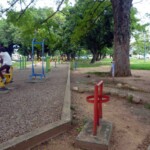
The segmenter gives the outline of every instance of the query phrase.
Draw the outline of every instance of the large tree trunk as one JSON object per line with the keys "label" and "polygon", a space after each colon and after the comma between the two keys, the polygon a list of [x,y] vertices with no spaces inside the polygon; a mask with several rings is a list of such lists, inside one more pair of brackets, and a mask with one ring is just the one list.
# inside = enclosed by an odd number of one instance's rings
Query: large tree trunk
{"label": "large tree trunk", "polygon": [[113,61],[115,61],[115,76],[131,76],[130,63],[129,56],[129,52],[130,34],[130,11],[132,4],[132,0],[111,0],[113,9],[114,21],[114,52]]}
{"label": "large tree trunk", "polygon": [[101,57],[100,58],[100,54],[101,53],[97,52],[96,57],[96,61],[99,61]]}
{"label": "large tree trunk", "polygon": [[92,64],[95,63],[96,59],[96,53],[93,53],[93,56],[90,63]]}
{"label": "large tree trunk", "polygon": [[91,64],[95,63],[97,57],[98,51],[96,49],[92,49],[94,50],[91,50],[91,52],[93,56],[90,63],[93,63]]}

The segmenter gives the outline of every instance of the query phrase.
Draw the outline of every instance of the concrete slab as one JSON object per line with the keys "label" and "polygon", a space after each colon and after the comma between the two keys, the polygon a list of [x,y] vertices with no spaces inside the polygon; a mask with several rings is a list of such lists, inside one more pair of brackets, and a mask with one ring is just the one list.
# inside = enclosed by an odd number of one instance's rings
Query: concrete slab
{"label": "concrete slab", "polygon": [[93,123],[94,122],[90,121],[85,125],[83,129],[77,137],[76,139],[75,146],[76,146],[83,149],[90,150],[108,150],[109,145],[110,143],[110,139],[112,131],[112,123],[102,120],[101,121],[101,126],[98,127],[97,131],[97,135],[95,136],[93,136]]}

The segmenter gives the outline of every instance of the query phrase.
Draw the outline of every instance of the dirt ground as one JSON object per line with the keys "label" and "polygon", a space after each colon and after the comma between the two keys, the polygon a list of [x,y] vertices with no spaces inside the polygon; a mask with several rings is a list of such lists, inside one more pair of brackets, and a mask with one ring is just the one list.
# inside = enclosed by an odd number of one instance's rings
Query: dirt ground
{"label": "dirt ground", "polygon": [[[4,143],[11,139],[30,132],[38,128],[42,127],[46,125],[60,120],[62,112],[63,102],[62,98],[65,94],[64,90],[66,86],[69,64],[62,64],[52,68],[52,72],[46,73],[46,77],[41,80],[37,77],[36,79],[29,79],[29,75],[31,75],[31,68],[27,68],[23,70],[17,69],[14,70],[14,79],[13,77],[14,82],[5,86],[10,89],[8,93],[1,93],[0,96],[0,144]],[[38,66],[38,63],[35,68],[35,73],[41,73],[41,62]],[[61,76],[61,80],[57,80],[60,78]]]}
{"label": "dirt ground", "polygon": [[[74,146],[75,140],[77,136],[86,122],[90,119],[92,119],[93,113],[93,105],[87,102],[86,101],[86,97],[93,94],[94,88],[94,84],[102,80],[104,81],[104,91],[108,88],[110,92],[107,91],[110,97],[110,101],[103,104],[103,119],[112,122],[113,126],[112,136],[111,139],[110,146],[109,150],[146,150],[150,144],[150,109],[145,108],[147,103],[150,103],[150,71],[132,71],[132,77],[120,78],[115,78],[114,83],[112,78],[107,76],[98,76],[94,74],[90,74],[89,72],[107,72],[111,69],[108,67],[99,67],[101,68],[78,69],[71,72],[71,91],[72,105],[71,107],[73,119],[72,122],[72,128],[68,132],[58,136],[32,149],[33,150],[79,150],[81,149]],[[134,99],[135,101],[133,101],[127,97],[114,94],[111,93],[111,90],[114,90],[115,88],[119,94],[122,91],[124,91],[124,94],[132,93],[137,97],[133,97]],[[121,86],[125,84],[127,86]],[[137,98],[138,96],[138,101],[136,101]]]}

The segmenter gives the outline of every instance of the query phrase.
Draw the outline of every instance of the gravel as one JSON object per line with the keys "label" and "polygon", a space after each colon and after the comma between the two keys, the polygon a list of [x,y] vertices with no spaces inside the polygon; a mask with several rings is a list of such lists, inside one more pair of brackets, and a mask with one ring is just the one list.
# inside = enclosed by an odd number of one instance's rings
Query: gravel
{"label": "gravel", "polygon": [[[29,83],[29,76],[31,73],[31,67],[24,70],[14,70],[14,83],[7,85],[11,90],[6,94],[0,94],[0,144],[14,137],[17,137],[33,130],[59,120],[60,120],[62,110],[65,91],[68,72],[69,64],[61,64],[52,68],[52,71],[46,74],[46,78],[41,80],[43,82]],[[39,70],[38,65],[35,69],[35,72]]]}

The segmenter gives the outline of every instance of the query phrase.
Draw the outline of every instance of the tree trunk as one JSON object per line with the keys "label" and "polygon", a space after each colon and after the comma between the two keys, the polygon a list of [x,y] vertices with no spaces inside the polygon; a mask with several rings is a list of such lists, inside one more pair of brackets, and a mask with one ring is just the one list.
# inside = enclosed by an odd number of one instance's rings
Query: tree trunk
{"label": "tree trunk", "polygon": [[99,51],[96,55],[96,61],[99,61],[100,59],[100,55]]}
{"label": "tree trunk", "polygon": [[70,61],[70,53],[66,53],[67,57],[67,61]]}
{"label": "tree trunk", "polygon": [[95,53],[94,53],[90,63],[92,64],[95,63],[96,59],[96,57]]}
{"label": "tree trunk", "polygon": [[91,50],[91,52],[93,55],[93,56],[90,63],[93,63],[91,64],[95,63],[97,56],[97,52],[98,54],[97,50]]}
{"label": "tree trunk", "polygon": [[132,0],[111,0],[112,5],[113,9],[114,21],[114,50],[113,61],[115,61],[115,76],[131,76],[130,63],[129,56],[129,52],[130,34],[130,11],[132,4]]}

